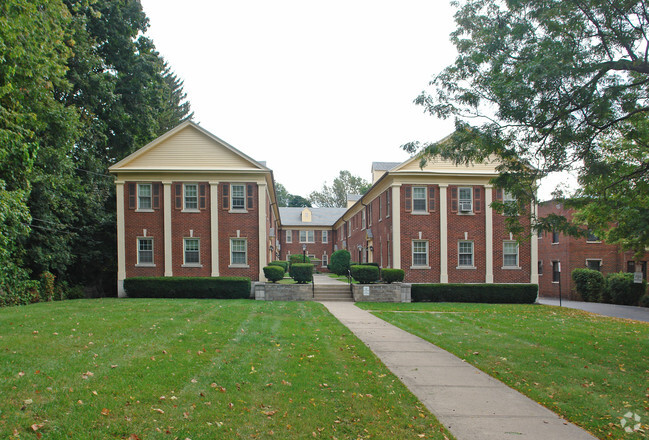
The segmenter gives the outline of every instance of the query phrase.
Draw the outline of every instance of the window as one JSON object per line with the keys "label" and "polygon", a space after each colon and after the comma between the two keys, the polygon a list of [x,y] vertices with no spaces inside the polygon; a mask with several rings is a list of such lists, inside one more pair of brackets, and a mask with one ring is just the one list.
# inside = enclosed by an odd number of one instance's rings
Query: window
{"label": "window", "polygon": [[153,260],[153,238],[138,238],[137,241],[138,248],[137,261],[137,265],[152,265],[154,261]]}
{"label": "window", "polygon": [[231,210],[245,210],[245,185],[233,184],[231,187]]}
{"label": "window", "polygon": [[247,266],[247,240],[239,238],[234,238],[230,240],[231,258],[231,266]]}
{"label": "window", "polygon": [[413,267],[428,267],[428,242],[421,240],[417,240],[412,242],[412,263]]}
{"label": "window", "polygon": [[474,247],[472,241],[460,241],[458,248],[458,262],[459,267],[474,267],[474,258],[473,251]]}
{"label": "window", "polygon": [[383,196],[379,195],[378,200],[378,209],[379,221],[383,220],[382,219],[382,197]]}
{"label": "window", "polygon": [[503,267],[518,267],[519,254],[519,250],[518,243],[514,241],[505,241],[503,244]]}
{"label": "window", "polygon": [[371,202],[367,205],[366,210],[367,208],[367,223],[368,227],[372,226],[372,202]]}
{"label": "window", "polygon": [[540,260],[538,262],[538,275],[543,275],[543,262],[544,261]]}
{"label": "window", "polygon": [[189,210],[193,211],[198,210],[198,184],[184,184],[184,210]]}
{"label": "window", "polygon": [[361,228],[362,230],[366,229],[366,210],[363,210],[361,213]]}
{"label": "window", "polygon": [[587,236],[586,241],[589,242],[600,242],[600,239],[589,229],[587,233]]}
{"label": "window", "polygon": [[592,270],[601,271],[601,260],[599,259],[587,259],[586,262],[587,268]]}
{"label": "window", "polygon": [[138,210],[152,210],[152,184],[137,184],[138,192],[138,207],[137,205]]}
{"label": "window", "polygon": [[328,256],[327,254],[323,254],[322,257],[322,267],[326,267],[328,264]]}
{"label": "window", "polygon": [[196,265],[200,264],[200,240],[197,238],[184,238],[184,264],[189,265]]}
{"label": "window", "polygon": [[328,231],[324,230],[326,231],[322,231],[322,243],[328,243],[328,235],[329,237]]}
{"label": "window", "polygon": [[314,237],[314,231],[310,230],[310,231],[301,230],[300,233],[300,238],[299,236],[300,243],[313,243],[315,242]]}
{"label": "window", "polygon": [[386,218],[391,216],[390,215],[391,204],[390,193],[391,189],[388,189],[386,192]]}
{"label": "window", "polygon": [[412,187],[412,212],[427,212],[427,208],[426,203],[427,205],[426,194],[426,187]]}
{"label": "window", "polygon": [[552,264],[552,282],[556,282],[556,283],[560,282],[560,262],[558,261],[553,261]]}
{"label": "window", "polygon": [[460,187],[459,190],[459,212],[473,212],[472,195],[473,189],[470,187]]}
{"label": "window", "polygon": [[505,191],[503,193],[503,203],[511,203],[516,202],[517,199],[516,198],[511,192]]}
{"label": "window", "polygon": [[286,243],[292,243],[292,230],[287,230],[286,233]]}
{"label": "window", "polygon": [[559,233],[556,231],[552,231],[552,244],[556,244],[559,243]]}

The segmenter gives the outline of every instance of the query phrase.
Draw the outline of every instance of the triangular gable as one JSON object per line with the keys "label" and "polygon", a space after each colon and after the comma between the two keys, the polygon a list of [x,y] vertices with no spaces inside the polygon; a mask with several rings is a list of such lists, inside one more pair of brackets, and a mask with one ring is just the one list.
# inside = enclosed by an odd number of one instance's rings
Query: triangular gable
{"label": "triangular gable", "polygon": [[226,169],[269,171],[265,166],[259,163],[191,121],[187,121],[166,133],[109,168],[110,171],[134,170],[228,170]]}

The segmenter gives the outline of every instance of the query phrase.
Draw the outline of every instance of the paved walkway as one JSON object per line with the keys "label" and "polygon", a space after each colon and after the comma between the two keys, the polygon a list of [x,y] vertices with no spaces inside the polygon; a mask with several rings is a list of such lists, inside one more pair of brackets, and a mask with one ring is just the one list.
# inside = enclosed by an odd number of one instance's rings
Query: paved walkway
{"label": "paved walkway", "polygon": [[[583,310],[589,312],[606,316],[620,318],[649,322],[649,308],[641,307],[619,305],[595,303],[562,300],[562,306],[564,307]],[[537,302],[544,305],[559,306],[559,298],[538,298]]]}
{"label": "paved walkway", "polygon": [[436,346],[394,326],[357,307],[353,303],[323,302],[333,315],[345,325],[371,349],[381,360],[426,406],[451,432],[459,440],[503,440],[510,439],[543,440],[592,440],[596,438],[577,426],[568,423],[552,412],[500,382]]}

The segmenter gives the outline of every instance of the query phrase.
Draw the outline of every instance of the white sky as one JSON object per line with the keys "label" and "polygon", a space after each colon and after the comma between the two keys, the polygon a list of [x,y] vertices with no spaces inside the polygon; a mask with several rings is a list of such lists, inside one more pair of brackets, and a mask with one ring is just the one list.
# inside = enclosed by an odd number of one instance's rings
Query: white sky
{"label": "white sky", "polygon": [[455,50],[448,37],[454,27],[453,10],[446,0],[365,1],[257,0],[140,0],[151,22],[147,34],[184,84],[197,121],[206,129],[256,160],[266,161],[277,182],[282,183],[290,193],[304,196],[330,182],[344,169],[369,181],[372,161],[405,161],[409,156],[398,147],[409,141],[436,141],[453,130],[453,120],[442,121],[423,113],[423,108],[412,102],[434,76],[455,59]]}

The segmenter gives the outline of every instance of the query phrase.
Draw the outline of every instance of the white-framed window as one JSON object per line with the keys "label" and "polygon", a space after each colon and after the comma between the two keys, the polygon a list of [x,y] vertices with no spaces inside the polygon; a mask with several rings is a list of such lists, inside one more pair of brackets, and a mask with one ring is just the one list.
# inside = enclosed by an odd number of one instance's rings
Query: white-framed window
{"label": "white-framed window", "polygon": [[458,193],[459,193],[458,204],[460,212],[473,212],[473,197],[472,199],[473,188],[469,187],[460,187]]}
{"label": "white-framed window", "polygon": [[230,238],[230,260],[232,266],[247,266],[247,239],[243,238]]}
{"label": "white-framed window", "polygon": [[594,270],[601,271],[602,261],[601,259],[587,259],[586,261],[586,265],[588,269]]}
{"label": "white-framed window", "polygon": [[428,241],[422,240],[412,240],[412,267],[429,267],[428,256]]}
{"label": "white-framed window", "polygon": [[503,191],[503,203],[512,203],[517,201],[516,197],[510,192],[508,191]]}
{"label": "white-framed window", "polygon": [[555,283],[559,283],[560,281],[560,261],[552,261],[552,282]]}
{"label": "white-framed window", "polygon": [[519,247],[517,241],[504,241],[503,244],[503,267],[519,267]]}
{"label": "white-framed window", "polygon": [[329,231],[325,230],[323,230],[322,233],[322,243],[328,243],[329,235]]}
{"label": "white-framed window", "polygon": [[231,210],[245,210],[245,185],[241,184],[231,184]]}
{"label": "white-framed window", "polygon": [[142,184],[137,184],[138,201],[137,208],[139,210],[152,210],[152,184],[148,183]]}
{"label": "white-framed window", "polygon": [[361,213],[361,230],[367,229],[366,228],[366,210],[363,210]]}
{"label": "white-framed window", "polygon": [[322,267],[326,267],[328,264],[328,256],[326,253],[322,255]]}
{"label": "white-framed window", "polygon": [[602,241],[594,234],[592,230],[589,229],[587,233],[587,236],[586,241],[589,243],[598,243]]}
{"label": "white-framed window", "polygon": [[426,187],[412,187],[412,212],[427,212],[427,206]]}
{"label": "white-framed window", "polygon": [[200,265],[200,238],[184,238],[184,265]]}
{"label": "white-framed window", "polygon": [[390,193],[391,189],[390,187],[386,192],[386,213],[385,217],[387,218],[390,217],[391,201],[391,197]]}
{"label": "white-framed window", "polygon": [[314,237],[314,231],[312,230],[300,230],[300,238],[299,236],[300,243],[313,243],[315,242]]}
{"label": "white-framed window", "polygon": [[153,242],[153,237],[142,237],[137,239],[137,265],[154,265]]}
{"label": "white-framed window", "polygon": [[458,244],[458,267],[474,267],[474,243],[471,241],[460,241]]}
{"label": "white-framed window", "polygon": [[184,205],[183,203],[184,210],[191,211],[198,211],[198,184],[184,184],[183,187]]}
{"label": "white-framed window", "polygon": [[292,243],[292,230],[286,230],[286,243]]}
{"label": "white-framed window", "polygon": [[559,232],[555,231],[552,231],[552,244],[558,244],[559,242]]}

